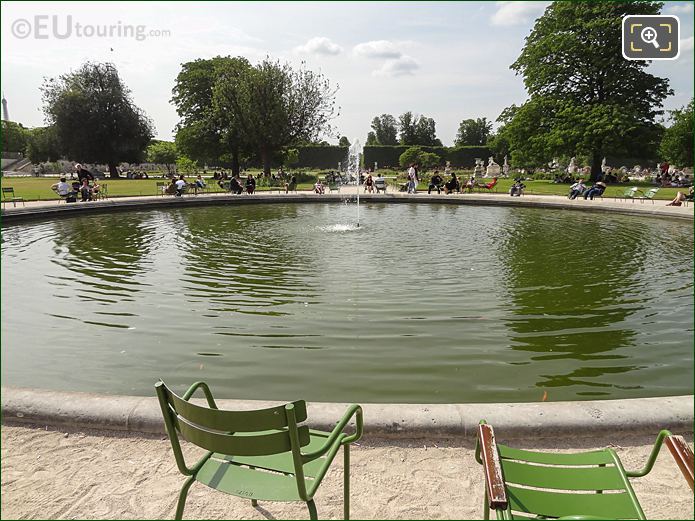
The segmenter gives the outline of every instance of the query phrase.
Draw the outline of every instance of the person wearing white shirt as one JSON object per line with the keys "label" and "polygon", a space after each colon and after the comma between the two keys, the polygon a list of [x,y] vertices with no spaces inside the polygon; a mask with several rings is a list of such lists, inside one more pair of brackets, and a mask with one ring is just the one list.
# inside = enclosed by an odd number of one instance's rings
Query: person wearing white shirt
{"label": "person wearing white shirt", "polygon": [[57,192],[59,196],[63,197],[67,197],[71,190],[70,185],[66,183],[66,177],[61,177],[59,182],[51,186],[51,189]]}

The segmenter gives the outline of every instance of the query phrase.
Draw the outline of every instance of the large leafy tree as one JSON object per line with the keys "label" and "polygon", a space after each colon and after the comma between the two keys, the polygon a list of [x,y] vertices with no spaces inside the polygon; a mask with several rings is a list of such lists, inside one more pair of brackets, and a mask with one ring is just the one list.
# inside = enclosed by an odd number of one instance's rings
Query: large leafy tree
{"label": "large leafy tree", "polygon": [[147,160],[152,163],[165,165],[169,174],[172,172],[172,166],[176,164],[179,154],[175,143],[171,142],[156,140],[154,140],[149,146],[147,150]]}
{"label": "large leafy tree", "polygon": [[176,144],[180,152],[192,159],[201,163],[224,164],[226,159],[230,157],[233,174],[240,173],[240,156],[248,146],[240,129],[237,119],[229,112],[217,110],[213,100],[215,86],[223,76],[239,76],[251,67],[248,61],[241,57],[224,57],[218,56],[210,59],[199,59],[183,64],[174,86],[172,100],[181,119],[177,127]]}
{"label": "large leafy tree", "polygon": [[118,178],[117,165],[121,162],[140,162],[144,157],[145,150],[153,135],[153,123],[133,102],[130,91],[122,82],[115,67],[109,63],[88,63],[74,71],[46,81],[42,87],[45,115],[48,123],[54,126],[61,149],[68,158],[93,163],[103,163],[108,165],[110,177]]}
{"label": "large leafy tree", "polygon": [[304,68],[294,69],[288,64],[266,59],[259,64],[242,71],[225,70],[214,88],[214,109],[231,119],[248,142],[257,152],[263,165],[264,175],[270,175],[272,156],[285,148],[306,141],[316,141],[321,134],[331,132],[330,121],[339,114],[335,102],[335,95],[337,91],[323,75]]}
{"label": "large leafy tree", "polygon": [[660,153],[663,158],[678,166],[685,167],[693,167],[693,119],[694,115],[693,108],[693,100],[691,99],[690,103],[686,106],[676,110],[670,111],[670,117],[673,124],[665,130],[660,147]]}
{"label": "large leafy tree", "polygon": [[380,116],[376,116],[371,123],[371,127],[374,133],[376,140],[374,144],[385,145],[397,145],[398,141],[397,137],[398,131],[398,122],[391,114],[383,114]]}
{"label": "large leafy tree", "polygon": [[399,116],[399,138],[400,144],[405,145],[442,146],[442,142],[436,137],[436,124],[433,118],[428,118],[422,115],[418,116],[409,111]]}
{"label": "large leafy tree", "polygon": [[26,149],[26,155],[32,163],[39,163],[49,161],[56,161],[62,157],[61,146],[55,126],[49,126],[47,127],[40,127],[34,128],[28,131],[28,141]]}
{"label": "large leafy tree", "polygon": [[516,159],[523,155],[524,159],[541,165],[554,155],[586,155],[591,159],[593,179],[599,174],[602,157],[608,154],[646,155],[655,153],[662,128],[654,121],[661,111],[663,99],[671,93],[668,81],[645,72],[648,62],[624,60],[621,50],[621,22],[625,15],[645,15],[658,14],[662,4],[657,2],[575,2],[555,1],[537,21],[518,59],[511,68],[523,77],[530,99],[515,111],[514,120],[503,130]]}
{"label": "large leafy tree", "polygon": [[482,146],[486,144],[492,132],[492,122],[488,122],[486,118],[478,118],[476,119],[468,119],[461,121],[455,141],[455,146]]}
{"label": "large leafy tree", "polygon": [[18,123],[2,120],[2,152],[24,152],[26,148],[28,140],[28,131],[25,127]]}

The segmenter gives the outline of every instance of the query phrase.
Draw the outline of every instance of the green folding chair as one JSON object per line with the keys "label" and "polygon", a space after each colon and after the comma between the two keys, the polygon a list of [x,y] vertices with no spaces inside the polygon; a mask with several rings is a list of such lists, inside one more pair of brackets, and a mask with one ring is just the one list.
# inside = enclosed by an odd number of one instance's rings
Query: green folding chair
{"label": "green folding chair", "polygon": [[631,187],[629,188],[625,188],[623,194],[615,196],[615,199],[629,199],[633,200],[633,203],[637,193],[639,191],[637,187]]}
{"label": "green folding chair", "polygon": [[646,200],[651,200],[654,205],[654,199],[655,195],[659,192],[660,188],[651,188],[641,196],[637,197],[642,203]]}
{"label": "green folding chair", "polygon": [[[155,387],[178,468],[182,474],[189,476],[180,491],[175,518],[181,520],[189,487],[196,481],[228,494],[249,499],[254,507],[258,501],[306,501],[311,519],[318,519],[313,497],[340,447],[344,447],[344,518],[349,520],[349,445],[360,439],[362,432],[362,408],[352,404],[331,432],[316,431],[299,424],[307,419],[306,403],[302,400],[262,410],[242,411],[219,410],[206,383],[196,381],[181,398],[174,393],[160,380]],[[181,450],[179,436],[209,452],[191,467],[187,466]],[[192,404],[189,399],[199,387],[207,399],[208,407]],[[354,415],[356,432],[350,435],[343,432]]]}
{"label": "green folding chair", "polygon": [[646,476],[651,470],[664,440],[692,489],[693,485],[693,451],[681,436],[673,436],[668,430],[662,430],[658,436],[646,465],[640,471],[626,471],[615,451],[609,448],[595,451],[571,454],[546,453],[515,449],[496,443],[492,426],[480,421],[475,457],[483,466],[485,474],[485,490],[484,519],[489,519],[490,510],[495,510],[498,519],[558,518],[563,519],[646,519],[628,478]]}

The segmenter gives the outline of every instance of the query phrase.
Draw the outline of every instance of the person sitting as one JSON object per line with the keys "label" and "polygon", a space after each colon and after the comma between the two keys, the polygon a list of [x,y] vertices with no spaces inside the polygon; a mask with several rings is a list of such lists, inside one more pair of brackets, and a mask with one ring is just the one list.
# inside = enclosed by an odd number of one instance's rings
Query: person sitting
{"label": "person sitting", "polygon": [[197,189],[201,189],[201,190],[206,188],[206,185],[201,175],[197,175],[194,185],[197,194]]}
{"label": "person sitting", "polygon": [[374,179],[374,187],[376,191],[377,195],[380,191],[385,193],[386,191],[386,179],[380,172]]}
{"label": "person sitting", "polygon": [[67,198],[71,191],[70,185],[66,181],[66,177],[61,177],[59,182],[51,186],[51,189],[57,193],[61,198]]}
{"label": "person sitting", "polygon": [[177,187],[176,186],[176,179],[171,177],[169,185],[165,188],[164,192],[169,195],[175,195]]}
{"label": "person sitting", "polygon": [[256,185],[256,181],[251,173],[249,173],[245,185],[247,194],[253,194],[255,191]]}
{"label": "person sitting", "polygon": [[428,194],[431,194],[432,189],[436,189],[438,194],[442,193],[441,192],[441,188],[443,183],[443,178],[439,175],[439,171],[435,170],[433,175],[430,180],[428,187]]}
{"label": "person sitting", "polygon": [[187,186],[185,179],[183,174],[181,174],[178,180],[175,181],[175,196],[180,197],[182,196]]}
{"label": "person sitting", "polygon": [[571,200],[574,200],[578,196],[583,194],[586,189],[586,185],[584,185],[584,181],[580,178],[578,181],[570,186],[570,191],[567,197]]}
{"label": "person sitting", "polygon": [[100,193],[101,187],[96,180],[94,180],[91,187],[93,196],[95,198]]}
{"label": "person sitting", "polygon": [[516,178],[514,183],[509,190],[510,196],[514,197],[515,196],[520,197],[523,193],[524,188],[525,190],[525,186],[520,178]]}
{"label": "person sitting", "polygon": [[460,191],[460,184],[457,177],[455,173],[452,172],[451,177],[451,178],[444,186],[445,190],[445,194],[448,194],[456,190],[456,191]]}
{"label": "person sitting", "polygon": [[229,188],[230,192],[234,194],[239,195],[243,192],[243,188],[241,182],[241,180],[238,173],[230,180],[229,184]]}
{"label": "person sitting", "polygon": [[476,186],[477,184],[476,179],[474,175],[471,175],[471,176],[466,183],[464,188],[465,188],[471,193]]}
{"label": "person sitting", "polygon": [[601,181],[597,181],[594,185],[585,192],[583,196],[585,200],[588,199],[593,200],[595,196],[601,197],[605,191],[607,187],[605,183]]}
{"label": "person sitting", "polygon": [[286,193],[289,193],[289,191],[296,191],[297,184],[297,180],[295,175],[293,175],[288,183],[285,184]]}
{"label": "person sitting", "polygon": [[321,179],[318,179],[314,186],[314,192],[317,194],[323,194],[325,193],[325,189],[323,185],[320,180]]}
{"label": "person sitting", "polygon": [[498,179],[497,177],[493,177],[492,181],[489,183],[481,185],[478,186],[481,188],[483,188],[488,190],[492,190],[496,185],[498,181]]}
{"label": "person sitting", "polygon": [[90,201],[92,200],[92,188],[89,184],[89,179],[85,178],[82,179],[82,183],[79,188],[81,195],[81,202]]}
{"label": "person sitting", "polygon": [[694,188],[695,187],[691,186],[687,195],[680,191],[678,191],[675,197],[671,202],[667,203],[667,206],[681,206],[684,201],[688,201],[693,202],[694,194]]}
{"label": "person sitting", "polygon": [[374,181],[372,177],[371,173],[369,173],[366,178],[364,182],[365,191],[371,193],[374,191]]}

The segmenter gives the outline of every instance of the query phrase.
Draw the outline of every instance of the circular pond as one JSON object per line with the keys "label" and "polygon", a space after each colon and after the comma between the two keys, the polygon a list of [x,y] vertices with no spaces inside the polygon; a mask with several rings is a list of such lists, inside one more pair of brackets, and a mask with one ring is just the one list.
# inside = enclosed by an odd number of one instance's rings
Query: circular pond
{"label": "circular pond", "polygon": [[362,227],[354,228],[355,206],[343,204],[273,204],[159,210],[86,216],[2,228],[2,372],[3,384],[116,394],[153,395],[153,383],[161,377],[180,391],[195,380],[208,381],[217,395],[223,398],[374,402],[499,402],[617,398],[689,394],[693,393],[693,229],[690,223],[620,215],[493,207],[362,204]]}

